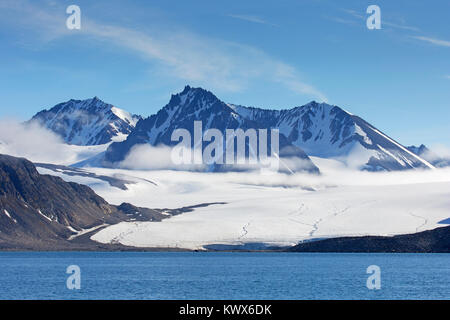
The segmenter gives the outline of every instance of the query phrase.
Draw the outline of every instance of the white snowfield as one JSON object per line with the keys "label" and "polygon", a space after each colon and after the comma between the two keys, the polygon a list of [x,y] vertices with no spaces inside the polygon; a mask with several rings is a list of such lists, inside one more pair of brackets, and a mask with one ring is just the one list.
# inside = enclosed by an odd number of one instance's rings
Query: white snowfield
{"label": "white snowfield", "polygon": [[93,235],[91,239],[103,243],[118,243],[139,247],[161,247],[199,249],[212,244],[239,245],[251,243],[264,243],[270,245],[294,245],[303,240],[353,235],[392,235],[418,232],[446,225],[439,222],[450,217],[450,170],[419,170],[391,173],[376,173],[346,171],[337,161],[312,158],[322,167],[323,176],[299,175],[262,175],[258,173],[202,173],[167,171],[146,171],[99,169],[88,169],[103,175],[121,174],[152,180],[156,185],[141,180],[136,184],[128,185],[129,190],[124,191],[104,184],[92,184],[93,189],[108,201],[118,204],[124,201],[140,206],[155,208],[175,208],[203,203],[222,202],[227,204],[214,204],[158,222],[125,222],[110,226]]}

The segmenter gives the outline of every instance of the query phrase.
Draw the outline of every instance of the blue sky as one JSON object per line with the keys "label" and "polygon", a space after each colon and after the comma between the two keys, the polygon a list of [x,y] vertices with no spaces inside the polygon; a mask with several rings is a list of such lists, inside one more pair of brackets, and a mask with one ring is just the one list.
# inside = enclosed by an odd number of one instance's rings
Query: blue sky
{"label": "blue sky", "polygon": [[[168,102],[171,94],[181,91],[186,84],[204,87],[226,102],[266,108],[288,108],[304,104],[312,100],[327,101],[362,117],[405,145],[422,143],[450,145],[450,5],[448,0],[428,2],[422,1],[337,1],[314,0],[296,1],[220,1],[201,0],[179,1],[126,1],[109,0],[105,1],[54,1],[1,0],[0,5],[0,83],[1,96],[0,116],[27,119],[40,110],[72,98],[83,99],[95,96],[126,110],[146,116],[154,113]],[[368,30],[366,26],[366,9],[371,3],[381,7],[381,30]],[[67,30],[65,22],[68,16],[65,11],[70,3],[81,7],[81,30]]]}

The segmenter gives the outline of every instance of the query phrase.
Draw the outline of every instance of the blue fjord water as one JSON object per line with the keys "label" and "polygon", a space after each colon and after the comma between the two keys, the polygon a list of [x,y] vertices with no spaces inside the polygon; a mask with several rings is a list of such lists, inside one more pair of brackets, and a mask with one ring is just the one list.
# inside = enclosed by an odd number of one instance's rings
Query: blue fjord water
{"label": "blue fjord water", "polygon": [[[1,252],[0,257],[0,299],[450,299],[450,254],[344,254],[322,253],[266,253],[136,252]],[[68,290],[66,286],[66,268],[70,265],[79,265],[81,272],[81,289]],[[381,270],[381,290],[369,290],[365,284],[370,275],[365,272],[369,265],[378,265]]]}

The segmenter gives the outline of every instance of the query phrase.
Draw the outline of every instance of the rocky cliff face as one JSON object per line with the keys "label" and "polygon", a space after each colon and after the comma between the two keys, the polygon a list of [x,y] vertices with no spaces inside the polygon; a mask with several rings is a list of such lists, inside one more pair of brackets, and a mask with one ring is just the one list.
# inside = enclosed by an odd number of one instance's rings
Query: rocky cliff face
{"label": "rocky cliff face", "polygon": [[147,221],[160,220],[168,216],[151,209],[135,207],[129,204],[118,206],[111,205],[87,186],[65,181],[58,177],[39,174],[33,164],[28,160],[0,154],[0,247],[5,246],[27,247],[32,248],[39,242],[45,249],[56,247],[81,231],[106,224],[113,224],[122,221],[142,220]]}

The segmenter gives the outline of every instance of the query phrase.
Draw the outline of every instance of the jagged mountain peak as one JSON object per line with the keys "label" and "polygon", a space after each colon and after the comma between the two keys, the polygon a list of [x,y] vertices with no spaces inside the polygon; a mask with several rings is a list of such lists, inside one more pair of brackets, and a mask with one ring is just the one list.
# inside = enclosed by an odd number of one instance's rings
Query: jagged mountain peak
{"label": "jagged mountain peak", "polygon": [[308,103],[307,103],[300,107],[301,108],[317,109],[317,108],[325,106],[330,106],[330,107],[332,106],[328,104],[323,102],[324,103],[319,103],[314,100],[313,100]]}
{"label": "jagged mountain peak", "polygon": [[176,108],[181,108],[188,112],[193,112],[197,111],[201,109],[208,109],[212,107],[221,108],[225,108],[228,112],[232,112],[228,105],[223,102],[218,98],[211,92],[200,87],[195,88],[188,85],[186,85],[184,89],[179,93],[172,95],[169,102],[164,109],[172,110]]}
{"label": "jagged mountain peak", "polygon": [[183,102],[186,101],[186,98],[192,98],[196,96],[202,96],[206,98],[213,99],[218,99],[213,93],[207,90],[200,87],[192,87],[188,85],[186,85],[182,91],[176,94],[174,94],[173,93],[171,101],[174,97],[176,99],[177,97],[181,99]]}
{"label": "jagged mountain peak", "polygon": [[291,109],[285,109],[281,111],[286,112],[295,112],[295,111],[299,112],[303,114],[308,112],[314,114],[318,113],[319,112],[324,112],[343,113],[349,116],[353,115],[349,112],[338,106],[329,104],[324,102],[317,102],[313,100],[313,101],[310,102],[300,106],[295,107]]}
{"label": "jagged mountain peak", "polygon": [[416,145],[408,146],[407,149],[416,154],[420,156],[421,156],[425,153],[427,153],[431,151],[423,144],[419,145],[421,146],[414,146]]}
{"label": "jagged mountain peak", "polygon": [[65,102],[60,103],[49,109],[45,109],[37,113],[30,121],[35,121],[51,130],[63,138],[66,143],[78,145],[96,145],[108,143],[112,141],[121,141],[129,134],[136,124],[140,117],[132,114],[113,105],[105,102],[96,96],[95,97],[83,100],[71,99]]}
{"label": "jagged mountain peak", "polygon": [[40,112],[43,112],[48,111],[52,109],[59,110],[71,108],[78,109],[88,110],[93,111],[101,109],[107,109],[111,108],[111,105],[105,102],[96,96],[95,97],[86,99],[73,99],[73,98],[65,102],[60,103],[53,107],[49,109],[45,109]]}

